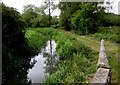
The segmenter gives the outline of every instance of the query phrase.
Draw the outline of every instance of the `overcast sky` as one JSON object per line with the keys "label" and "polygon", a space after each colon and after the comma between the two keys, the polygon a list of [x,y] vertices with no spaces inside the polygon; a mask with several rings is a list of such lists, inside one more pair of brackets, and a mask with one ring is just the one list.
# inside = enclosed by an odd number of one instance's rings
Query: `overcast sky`
{"label": "overcast sky", "polygon": [[118,1],[120,3],[120,0],[104,0],[106,1],[110,1],[112,5],[113,9],[112,7],[112,10],[109,10],[113,13],[116,14],[120,14],[120,13],[118,13],[118,10],[120,10],[120,4],[119,5],[118,7]]}
{"label": "overcast sky", "polygon": [[[16,8],[21,14],[23,10],[23,6],[27,5],[28,4],[32,4],[39,7],[42,3],[43,5],[43,1],[45,0],[2,0],[3,3],[8,6]],[[118,3],[120,0],[104,0],[107,1],[113,1],[112,7],[113,5],[113,10],[111,10],[109,11],[116,13],[114,14],[118,14]],[[53,12],[52,15],[57,15],[57,17],[60,13],[60,10],[57,10]],[[60,0],[55,0],[56,2],[54,3],[58,3],[59,1]],[[120,11],[120,7],[119,5],[119,9]]]}
{"label": "overcast sky", "polygon": [[[44,1],[43,3],[44,0],[2,0],[3,3],[8,6],[16,8],[18,12],[19,11],[21,14],[23,11],[23,6],[30,4],[32,4],[38,7],[42,5],[40,4],[44,4]],[[56,9],[58,10],[53,11],[52,14],[54,16],[58,16],[60,14],[60,10]],[[55,4],[57,4],[59,0],[58,1],[56,0]]]}

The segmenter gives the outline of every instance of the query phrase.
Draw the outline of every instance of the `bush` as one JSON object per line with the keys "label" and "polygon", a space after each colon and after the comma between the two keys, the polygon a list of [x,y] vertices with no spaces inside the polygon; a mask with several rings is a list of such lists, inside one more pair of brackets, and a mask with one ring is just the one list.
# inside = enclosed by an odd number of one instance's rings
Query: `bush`
{"label": "bush", "polygon": [[99,40],[104,39],[112,42],[119,43],[120,43],[119,33],[119,29],[118,31],[119,27],[100,27],[98,32],[92,35],[89,35],[96,38]]}
{"label": "bush", "polygon": [[48,27],[49,25],[49,16],[47,15],[37,15],[37,17],[33,19],[31,19],[32,27]]}
{"label": "bush", "polygon": [[51,27],[56,29],[60,27],[59,25],[51,25]]}

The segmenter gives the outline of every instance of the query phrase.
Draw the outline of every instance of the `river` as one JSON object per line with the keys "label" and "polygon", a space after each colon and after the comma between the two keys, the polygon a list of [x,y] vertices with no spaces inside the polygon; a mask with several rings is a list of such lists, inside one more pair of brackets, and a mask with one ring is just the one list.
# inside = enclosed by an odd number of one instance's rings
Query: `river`
{"label": "river", "polygon": [[55,72],[56,72],[57,68],[58,70],[59,55],[57,54],[56,47],[57,44],[56,43],[54,40],[48,40],[46,44],[46,47],[42,49],[41,53],[40,53],[36,56],[30,59],[32,60],[30,62],[31,64],[34,63],[34,66],[28,70],[28,71],[27,78],[28,76],[28,81],[31,81],[31,83],[45,83],[46,76],[47,77],[48,77]]}

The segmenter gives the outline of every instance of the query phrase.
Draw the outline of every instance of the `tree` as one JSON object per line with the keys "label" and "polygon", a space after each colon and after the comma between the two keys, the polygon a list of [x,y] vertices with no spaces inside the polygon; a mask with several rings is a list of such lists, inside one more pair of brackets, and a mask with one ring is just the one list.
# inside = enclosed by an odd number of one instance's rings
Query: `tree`
{"label": "tree", "polygon": [[38,15],[37,17],[31,20],[32,26],[33,27],[48,27],[49,25],[49,20],[48,22],[49,16],[50,15]]}
{"label": "tree", "polygon": [[72,25],[73,25],[76,31],[79,30],[81,34],[85,34],[94,33],[97,31],[97,27],[99,26],[99,20],[98,16],[99,18],[98,8],[90,3],[86,3],[81,5],[81,10],[77,10],[72,16],[70,20]]}
{"label": "tree", "polygon": [[[49,16],[50,15],[43,14],[45,15],[40,15],[40,13],[37,17],[31,20],[32,26],[33,27],[49,27],[49,21],[48,22]],[[53,25],[57,25],[58,24],[58,20],[57,17],[53,16],[53,18],[51,15],[51,22],[50,20],[51,23],[50,24]]]}
{"label": "tree", "polygon": [[3,36],[2,34],[2,57],[3,55],[2,59],[3,69],[2,68],[3,72],[2,74],[3,78],[3,83],[7,83],[12,76],[12,73],[20,72],[19,71],[24,64],[27,63],[27,58],[31,56],[33,52],[31,47],[28,45],[27,40],[25,37],[25,29],[26,25],[25,22],[20,15],[19,12],[16,11],[16,9],[8,7],[3,4],[2,5],[2,32]]}
{"label": "tree", "polygon": [[[51,23],[51,21],[50,23],[51,19],[51,13],[56,9],[56,5],[55,5],[53,0],[51,3],[51,0],[45,0],[45,2],[44,2],[47,10],[49,11],[49,20],[48,18],[49,22],[49,28]],[[51,10],[52,10],[52,11],[51,12]]]}
{"label": "tree", "polygon": [[53,16],[51,20],[51,25],[57,25],[58,24],[58,20],[57,16]]}
{"label": "tree", "polygon": [[69,2],[60,2],[59,6],[58,6],[61,11],[59,24],[64,27],[65,27],[66,30],[71,30],[72,28],[71,21],[69,21],[69,20],[74,12],[78,10],[78,9],[82,9],[80,8],[81,4],[82,3],[74,2],[75,3]]}
{"label": "tree", "polygon": [[67,30],[74,30],[78,31],[79,29],[79,33],[84,34],[93,33],[97,31],[97,27],[100,25],[100,21],[99,19],[102,13],[101,11],[105,10],[104,9],[103,7],[97,6],[102,3],[94,2],[89,3],[91,2],[78,3],[74,2],[75,3],[71,2],[61,2],[59,5],[60,10],[61,8],[60,20],[59,24],[65,28]]}
{"label": "tree", "polygon": [[24,10],[23,8],[23,13],[29,12],[33,12],[37,14],[41,14],[41,15],[45,14],[44,9],[45,11],[46,7],[45,5],[41,5],[40,7],[36,7],[35,5],[29,4],[25,6],[23,6]]}
{"label": "tree", "polygon": [[27,24],[28,27],[31,27],[32,25],[31,20],[37,17],[37,13],[36,10],[38,10],[37,7],[34,6],[34,5],[28,4],[30,5],[24,6],[23,14],[21,15],[25,20]]}
{"label": "tree", "polygon": [[[31,4],[24,6],[24,8],[22,16],[25,20],[26,21],[28,26],[31,27],[31,26],[34,27],[38,26],[37,27],[39,26],[40,27],[46,26],[45,27],[47,26],[47,28],[49,24],[50,26],[50,22],[52,18],[50,14],[49,13],[49,18],[47,14],[45,14],[46,9],[49,7],[50,7],[48,3],[47,4],[47,1],[45,5],[41,5],[40,7],[37,7]],[[54,6],[52,8],[48,8],[50,9],[48,10],[56,8]],[[42,21],[43,19],[43,23]]]}

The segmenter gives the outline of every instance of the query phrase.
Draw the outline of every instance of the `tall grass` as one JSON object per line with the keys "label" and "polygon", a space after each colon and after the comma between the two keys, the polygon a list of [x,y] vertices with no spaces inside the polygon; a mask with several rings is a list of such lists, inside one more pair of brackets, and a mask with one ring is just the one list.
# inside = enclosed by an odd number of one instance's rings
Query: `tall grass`
{"label": "tall grass", "polygon": [[42,48],[46,45],[46,42],[49,38],[50,40],[51,35],[50,37],[51,32],[48,28],[48,30],[39,28],[28,28],[27,32],[26,33],[26,37],[28,40],[29,45],[34,49],[34,54],[36,54],[40,52]]}
{"label": "tall grass", "polygon": [[112,42],[119,43],[120,43],[119,32],[120,27],[99,27],[99,31],[98,32],[94,34],[93,34],[88,35],[94,37],[99,40],[104,39]]}

